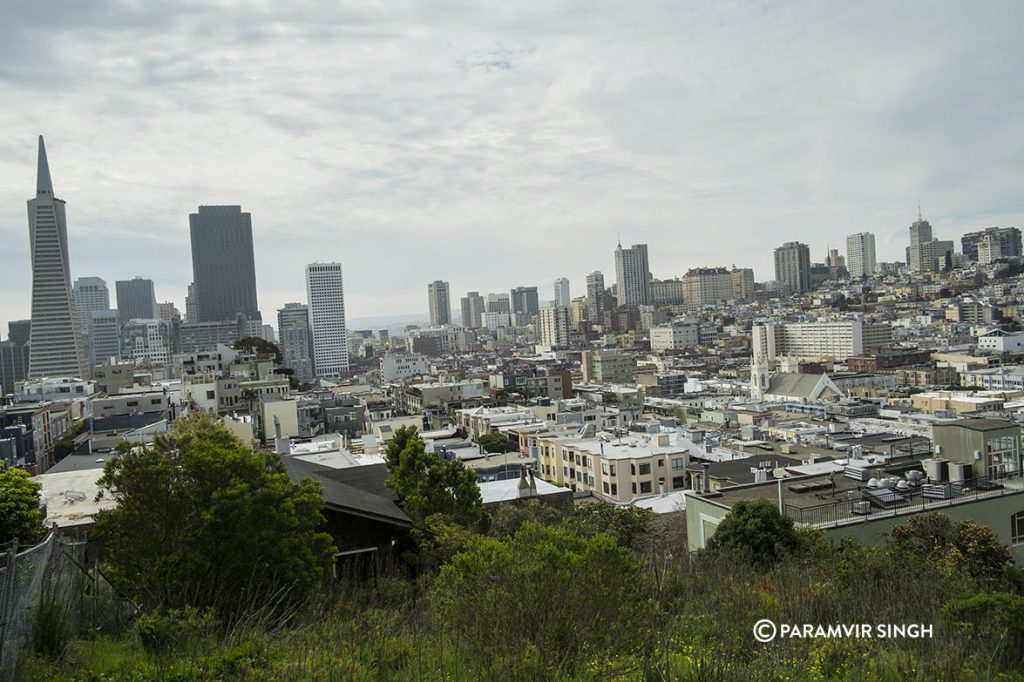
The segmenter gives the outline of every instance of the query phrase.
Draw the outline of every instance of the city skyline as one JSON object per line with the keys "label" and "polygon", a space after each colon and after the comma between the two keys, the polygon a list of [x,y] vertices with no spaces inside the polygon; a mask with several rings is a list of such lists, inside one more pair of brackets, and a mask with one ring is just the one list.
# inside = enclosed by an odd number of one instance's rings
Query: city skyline
{"label": "city skyline", "polygon": [[[0,235],[8,296],[0,304],[0,322],[29,317],[30,269],[22,200],[31,192],[32,140],[42,132],[61,168],[61,195],[70,203],[71,278],[129,279],[144,262],[159,294],[182,310],[190,274],[188,215],[198,205],[241,205],[253,215],[260,300],[264,313],[303,298],[303,265],[319,257],[346,266],[347,302],[352,317],[422,314],[422,284],[439,278],[451,282],[452,298],[534,285],[545,291],[561,275],[580,293],[590,271],[613,273],[615,242],[650,244],[650,271],[657,277],[681,276],[693,267],[752,267],[759,282],[772,278],[772,249],[789,240],[807,243],[818,263],[852,233],[874,232],[879,262],[901,260],[919,197],[934,232],[945,240],[993,226],[1022,226],[1024,209],[1017,189],[1024,179],[1013,111],[1023,87],[1014,75],[1022,53],[1012,31],[1024,9],[1012,3],[923,12],[925,5],[830,7],[791,3],[781,7],[705,7],[691,11],[655,3],[639,9],[609,5],[581,15],[568,8],[501,7],[481,14],[450,8],[419,13],[417,34],[382,9],[328,8],[309,23],[227,7],[198,9],[171,22],[157,8],[20,12],[0,29],[4,61],[20,68],[0,70],[0,81],[23,106],[0,112]],[[184,49],[213,24],[238,28],[204,50]],[[379,92],[359,75],[369,69],[391,85]],[[138,26],[147,26],[148,57],[137,57]],[[53,29],[66,32],[62,50],[46,49]],[[516,269],[496,268],[483,254],[498,255]],[[922,51],[907,35],[928,35],[930,48]],[[44,88],[63,82],[56,107]],[[379,276],[388,264],[397,276]]]}

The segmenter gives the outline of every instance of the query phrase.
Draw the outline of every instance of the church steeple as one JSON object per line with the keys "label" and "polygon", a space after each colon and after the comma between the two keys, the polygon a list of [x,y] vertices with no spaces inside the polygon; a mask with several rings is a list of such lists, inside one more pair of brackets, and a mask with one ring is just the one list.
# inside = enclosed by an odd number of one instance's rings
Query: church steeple
{"label": "church steeple", "polygon": [[37,186],[37,196],[53,196],[53,188],[46,153],[43,136],[39,134],[38,145]]}

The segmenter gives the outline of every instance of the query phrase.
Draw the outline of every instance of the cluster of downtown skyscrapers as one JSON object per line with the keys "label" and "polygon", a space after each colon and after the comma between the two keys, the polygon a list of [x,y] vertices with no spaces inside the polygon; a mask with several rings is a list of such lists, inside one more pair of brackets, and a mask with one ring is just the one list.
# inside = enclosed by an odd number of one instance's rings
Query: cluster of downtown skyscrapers
{"label": "cluster of downtown skyscrapers", "polygon": [[[5,393],[11,391],[13,382],[29,378],[90,376],[92,366],[112,361],[169,365],[172,354],[231,344],[244,336],[273,337],[273,330],[263,323],[258,305],[251,215],[237,206],[202,206],[189,217],[194,282],[188,286],[185,321],[171,303],[157,303],[153,280],[137,277],[116,282],[116,308],[110,307],[110,293],[105,281],[97,277],[84,277],[72,282],[65,202],[55,196],[43,136],[39,137],[36,196],[27,202],[32,268],[31,319],[9,323],[9,336],[0,349],[0,375]],[[288,365],[305,381],[317,376],[336,376],[348,370],[343,283],[341,264],[313,262],[306,267],[308,304],[288,303],[278,314],[278,329]]]}
{"label": "cluster of downtown skyscrapers", "polygon": [[[65,203],[55,196],[42,135],[39,139],[36,196],[28,201],[32,283],[31,320],[10,322],[8,339],[0,343],[0,381],[4,394],[13,391],[13,383],[27,378],[90,376],[92,367],[111,361],[170,367],[172,354],[214,349],[219,344],[230,345],[245,335],[280,341],[284,363],[303,381],[346,374],[350,366],[341,263],[315,262],[305,266],[307,303],[287,303],[277,314],[277,339],[270,325],[264,325],[258,305],[251,215],[237,206],[201,206],[189,216],[193,281],[188,287],[184,320],[172,303],[158,303],[152,280],[137,277],[116,282],[116,308],[111,308],[108,285],[98,277],[82,277],[72,283]],[[647,244],[615,249],[615,283],[606,289],[603,272],[595,271],[586,276],[586,296],[573,300],[567,278],[555,279],[552,304],[542,307],[537,286],[516,286],[508,294],[469,292],[461,299],[462,327],[472,330],[533,327],[533,338],[551,348],[565,345],[571,326],[580,318],[605,327],[617,326],[607,317],[644,308],[678,305],[698,306],[732,300],[753,300],[755,288],[784,295],[810,291],[826,279],[865,278],[877,275],[943,272],[970,262],[986,263],[1021,255],[1021,233],[1015,228],[991,228],[963,236],[963,253],[956,253],[953,241],[933,238],[931,225],[920,216],[911,226],[905,262],[877,263],[874,234],[864,232],[848,236],[845,258],[831,248],[824,263],[811,263],[808,245],[790,241],[775,249],[775,279],[755,285],[750,268],[694,268],[681,278],[658,280],[650,272]],[[430,325],[436,328],[452,325],[450,283],[438,280],[427,285]]]}

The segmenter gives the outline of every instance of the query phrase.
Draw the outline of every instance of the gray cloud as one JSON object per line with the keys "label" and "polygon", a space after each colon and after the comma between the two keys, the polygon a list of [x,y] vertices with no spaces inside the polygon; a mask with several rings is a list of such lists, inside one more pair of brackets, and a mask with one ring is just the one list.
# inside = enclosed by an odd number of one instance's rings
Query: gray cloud
{"label": "gray cloud", "polygon": [[1015,2],[964,3],[665,2],[380,3],[193,3],[13,3],[0,24],[0,233],[7,294],[0,303],[0,320],[27,316],[30,280],[24,201],[33,194],[35,134],[46,134],[57,194],[69,202],[73,275],[117,279],[148,273],[157,281],[158,297],[182,304],[191,273],[186,215],[201,203],[237,203],[253,213],[262,308],[268,319],[284,301],[304,299],[303,266],[314,259],[342,261],[353,317],[425,310],[425,285],[434,278],[450,279],[454,296],[536,283],[549,298],[553,272],[566,275],[580,294],[586,272],[601,268],[611,280],[614,242],[649,242],[652,268],[659,277],[683,274],[689,267],[735,263],[754,267],[759,280],[771,278],[772,249],[784,240],[806,240],[817,260],[855,231],[875,231],[882,259],[900,259],[919,196],[938,235],[950,239],[977,227],[1023,223],[1020,117],[1024,50],[1016,35],[1024,10]]}

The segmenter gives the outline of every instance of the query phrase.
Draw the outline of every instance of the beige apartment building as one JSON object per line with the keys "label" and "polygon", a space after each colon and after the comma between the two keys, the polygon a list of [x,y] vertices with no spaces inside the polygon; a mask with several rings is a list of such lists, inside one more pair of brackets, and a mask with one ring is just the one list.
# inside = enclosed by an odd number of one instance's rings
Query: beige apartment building
{"label": "beige apartment building", "polygon": [[558,434],[538,435],[540,476],[549,482],[570,487],[576,491],[589,491],[597,498],[614,503],[628,503],[635,499],[688,488],[686,468],[689,458],[687,448],[679,442],[675,433],[661,433],[645,434],[630,432],[620,437],[604,433],[597,438],[575,439]]}

